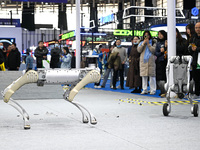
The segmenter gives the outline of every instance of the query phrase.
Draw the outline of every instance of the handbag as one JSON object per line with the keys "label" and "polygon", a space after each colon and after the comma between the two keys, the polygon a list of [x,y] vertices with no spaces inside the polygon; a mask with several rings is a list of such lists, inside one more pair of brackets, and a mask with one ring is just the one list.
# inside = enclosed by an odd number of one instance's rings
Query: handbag
{"label": "handbag", "polygon": [[0,63],[0,69],[3,71],[7,71],[5,70],[5,66],[4,61],[1,65]]}
{"label": "handbag", "polygon": [[197,68],[195,69],[200,69],[200,51],[198,54],[197,64]]}

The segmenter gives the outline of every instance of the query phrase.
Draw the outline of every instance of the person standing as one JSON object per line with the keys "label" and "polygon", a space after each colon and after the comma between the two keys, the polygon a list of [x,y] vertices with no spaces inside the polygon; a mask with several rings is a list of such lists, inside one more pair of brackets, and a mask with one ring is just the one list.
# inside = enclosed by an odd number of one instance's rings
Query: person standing
{"label": "person standing", "polygon": [[61,53],[61,51],[60,46],[58,41],[56,41],[54,47],[55,48],[51,50],[51,55],[50,68],[59,68],[60,64],[59,66],[59,62],[60,58],[59,60]]}
{"label": "person standing", "polygon": [[4,65],[5,62],[3,54],[0,52],[0,71],[4,71],[5,69],[5,63]]}
{"label": "person standing", "polygon": [[61,59],[61,68],[66,68],[71,69],[71,64],[72,56],[69,51],[68,47],[63,47],[63,55],[60,55]]}
{"label": "person standing", "polygon": [[114,45],[113,45],[109,47],[109,54],[108,52],[106,58],[107,56],[107,66],[106,64],[107,68],[107,69],[104,75],[103,82],[101,86],[101,88],[105,88],[106,83],[110,73],[111,73],[110,87],[112,87],[113,79],[113,75],[112,77],[113,71],[113,69],[109,61],[110,61],[110,57],[113,49],[114,47]]}
{"label": "person standing", "polygon": [[176,56],[180,56],[181,58],[182,55],[186,55],[187,53],[187,48],[188,50],[187,43],[187,42],[185,38],[184,39],[177,28],[176,29]]}
{"label": "person standing", "polygon": [[32,70],[33,66],[33,61],[34,61],[32,56],[30,54],[31,50],[30,52],[30,49],[27,49],[26,52],[26,57],[27,55],[26,60],[26,71]]}
{"label": "person standing", "polygon": [[156,58],[156,78],[157,86],[159,87],[160,91],[160,92],[159,96],[164,97],[165,97],[166,93],[164,87],[164,85],[166,81],[166,73],[167,57],[167,52],[166,54],[167,46],[167,34],[164,30],[160,30],[158,33],[158,41],[156,45],[156,50],[155,54]]}
{"label": "person standing", "polygon": [[[98,45],[97,45],[93,51],[92,55],[98,55],[98,68],[100,69],[100,73],[102,76],[102,62],[103,56],[102,49],[102,45],[100,44]],[[94,88],[101,88],[100,84],[101,80],[99,82],[94,84]]]}
{"label": "person standing", "polygon": [[152,38],[150,32],[151,31],[145,31],[143,34],[143,39],[145,39],[141,42],[139,44],[137,49],[140,54],[141,52],[140,59],[140,75],[142,78],[142,86],[143,92],[142,90],[141,94],[146,94],[148,93],[147,89],[148,79],[149,76],[150,82],[150,94],[153,95],[156,93],[156,75],[155,54],[154,56],[155,51],[156,43]]}
{"label": "person standing", "polygon": [[195,32],[196,32],[193,37],[192,39],[191,37],[190,44],[189,49],[188,49],[193,58],[192,65],[192,76],[194,80],[195,84],[195,97],[199,96],[200,94],[200,61],[199,63],[200,59],[200,22],[198,22],[197,24],[196,22],[195,28]]}
{"label": "person standing", "polygon": [[137,36],[135,36],[132,41],[133,46],[132,46],[129,56],[129,68],[126,82],[126,86],[132,88],[136,88],[130,93],[141,93],[141,90],[142,86],[140,74],[139,70],[140,54],[140,52],[139,54],[137,50],[139,39],[139,37]]}
{"label": "person standing", "polygon": [[7,66],[8,70],[14,71],[18,71],[20,67],[21,61],[21,55],[17,47],[16,48],[16,43],[12,43],[11,48],[11,50],[8,56]]}
{"label": "person standing", "polygon": [[5,68],[6,62],[6,57],[7,57],[5,53],[6,50],[5,49],[2,42],[1,44],[0,42],[0,66],[1,64],[4,65]]}
{"label": "person standing", "polygon": [[34,54],[36,58],[36,62],[37,68],[43,68],[42,62],[43,60],[47,60],[48,49],[45,47],[43,41],[39,41],[38,43],[38,47],[36,49]]}
{"label": "person standing", "polygon": [[[195,34],[195,25],[193,24],[189,24],[186,26],[186,30],[187,42],[187,46],[189,46],[189,44],[192,38]],[[187,52],[187,54],[188,54],[188,53]]]}
{"label": "person standing", "polygon": [[7,57],[7,53],[6,49],[3,44],[4,43],[0,43],[0,54],[1,52],[3,56],[5,61],[6,61]]}
{"label": "person standing", "polygon": [[118,71],[119,73],[120,79],[120,83],[121,89],[124,89],[124,65],[127,59],[127,53],[125,48],[123,47],[121,47],[121,41],[122,40],[118,39],[116,41],[116,46],[112,51],[112,53],[116,53],[115,52],[119,53],[119,54],[121,61],[121,66],[123,66],[119,69],[114,69],[113,82],[113,89],[116,89],[116,83],[118,75]]}

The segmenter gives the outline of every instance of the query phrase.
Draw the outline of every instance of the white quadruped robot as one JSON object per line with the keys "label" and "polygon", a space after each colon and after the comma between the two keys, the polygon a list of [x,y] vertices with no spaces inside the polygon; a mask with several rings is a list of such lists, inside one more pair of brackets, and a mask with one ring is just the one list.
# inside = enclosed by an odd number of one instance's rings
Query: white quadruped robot
{"label": "white quadruped robot", "polygon": [[[174,92],[179,96],[177,97],[181,99],[184,98],[185,94],[188,94],[188,100],[190,101],[191,107],[191,113],[195,116],[193,117],[198,117],[199,109],[198,104],[194,104],[192,98],[191,94],[193,94],[195,89],[194,83],[192,79],[192,81],[190,81],[190,71],[192,60],[192,56],[183,56],[181,57],[177,56],[173,56],[169,58],[168,61],[167,65],[166,70],[167,81],[165,85],[165,89],[167,92],[166,97],[168,102],[163,105],[163,115],[166,116],[171,112],[171,105],[170,96],[170,92]],[[170,85],[169,80],[170,80],[169,76],[171,67],[173,67],[173,83],[174,84]]]}
{"label": "white quadruped robot", "polygon": [[[83,123],[88,123],[90,118],[90,123],[96,125],[97,121],[93,114],[92,114],[82,105],[76,102],[72,102],[77,93],[86,85],[90,83],[100,82],[99,81],[101,76],[100,73],[99,69],[94,67],[94,63],[88,67],[90,68],[78,69],[38,69],[38,71],[31,70],[26,73],[11,84],[3,91],[2,92],[4,102],[5,102],[12,106],[22,115],[24,122],[24,129],[30,129],[29,116],[27,112],[26,112],[24,108],[11,98],[12,95],[20,88],[24,85],[26,84],[33,83],[37,83],[38,86],[42,86],[45,84],[59,84],[72,85],[64,92],[63,96],[64,100],[66,100],[77,107],[81,112],[82,114],[82,119]],[[89,115],[89,119],[86,113],[86,111]]]}

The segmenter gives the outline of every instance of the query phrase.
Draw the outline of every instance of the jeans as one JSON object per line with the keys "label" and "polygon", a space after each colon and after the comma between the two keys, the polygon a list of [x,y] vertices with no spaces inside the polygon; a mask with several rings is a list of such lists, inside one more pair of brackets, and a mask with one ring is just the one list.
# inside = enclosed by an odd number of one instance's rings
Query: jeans
{"label": "jeans", "polygon": [[104,75],[104,77],[103,81],[102,86],[105,86],[106,83],[110,73],[111,73],[110,88],[112,86],[113,78],[113,74],[112,76],[113,72],[113,69],[107,69]]}

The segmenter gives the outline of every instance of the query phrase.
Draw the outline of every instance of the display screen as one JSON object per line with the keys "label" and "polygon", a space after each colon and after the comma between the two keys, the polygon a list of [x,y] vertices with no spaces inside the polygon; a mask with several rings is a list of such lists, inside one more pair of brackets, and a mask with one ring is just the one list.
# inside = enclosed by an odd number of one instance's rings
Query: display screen
{"label": "display screen", "polygon": [[47,3],[45,2],[49,3],[47,2],[60,3],[67,3],[68,0],[11,0],[14,1],[27,2],[44,2]]}

